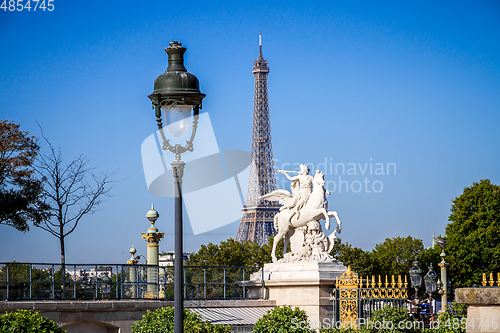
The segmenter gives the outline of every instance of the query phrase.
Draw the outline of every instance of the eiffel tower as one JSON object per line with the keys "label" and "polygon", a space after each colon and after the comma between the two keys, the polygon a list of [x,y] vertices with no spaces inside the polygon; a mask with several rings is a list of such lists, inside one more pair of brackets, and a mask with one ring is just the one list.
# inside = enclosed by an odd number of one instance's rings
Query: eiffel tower
{"label": "eiffel tower", "polygon": [[265,200],[261,200],[260,197],[277,189],[273,157],[268,95],[267,82],[267,76],[269,72],[268,62],[262,57],[262,51],[261,34],[259,34],[259,57],[254,63],[253,72],[255,81],[253,115],[253,127],[251,152],[252,156],[252,163],[250,169],[249,181],[245,205],[242,209],[243,212],[236,238],[238,242],[252,241],[257,243],[262,246],[268,242],[269,237],[275,234],[273,222],[275,214],[279,212],[280,204],[277,202]]}

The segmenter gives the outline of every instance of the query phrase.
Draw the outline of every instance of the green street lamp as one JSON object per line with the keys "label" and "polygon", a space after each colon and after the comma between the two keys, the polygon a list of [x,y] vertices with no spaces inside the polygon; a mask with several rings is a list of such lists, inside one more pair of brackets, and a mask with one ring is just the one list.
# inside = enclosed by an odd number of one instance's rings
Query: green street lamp
{"label": "green street lamp", "polygon": [[414,262],[412,263],[414,264],[412,268],[411,268],[409,272],[411,283],[415,290],[415,299],[418,299],[418,293],[417,295],[418,289],[422,283],[422,278],[421,273],[422,275],[422,270],[418,265],[417,257],[416,257]]}
{"label": "green street lamp", "polygon": [[[157,124],[162,140],[162,149],[167,150],[175,154],[175,161],[171,163],[173,171],[175,190],[175,260],[174,265],[175,269],[174,280],[174,333],[183,333],[183,243],[182,208],[182,180],[185,163],[181,159],[181,154],[193,150],[193,142],[196,132],[198,122],[199,112],[202,106],[202,101],[206,95],[200,92],[198,79],[185,69],[183,56],[186,50],[180,42],[172,41],[166,51],[168,55],[168,67],[165,72],[157,77],[154,83],[154,92],[148,96],[152,103],[155,113]],[[189,129],[191,115],[193,119],[193,126],[190,140],[184,145],[177,144],[171,145],[164,132],[162,114],[165,120],[166,129],[172,136],[179,137]]]}
{"label": "green street lamp", "polygon": [[437,289],[437,278],[438,278],[436,273],[434,270],[432,263],[431,263],[429,267],[429,271],[428,272],[424,277],[426,292],[427,292],[429,296],[428,298],[430,306],[431,312],[433,315],[432,302],[433,300],[432,295]]}

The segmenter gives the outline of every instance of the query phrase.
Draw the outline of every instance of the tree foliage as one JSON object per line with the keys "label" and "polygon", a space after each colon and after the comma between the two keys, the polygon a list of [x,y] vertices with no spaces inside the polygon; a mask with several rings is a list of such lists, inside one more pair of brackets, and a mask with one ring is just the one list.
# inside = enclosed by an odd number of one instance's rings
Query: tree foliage
{"label": "tree foliage", "polygon": [[[223,241],[218,245],[211,243],[201,246],[199,251],[190,255],[188,265],[205,266],[262,266],[266,263],[272,262],[271,253],[274,236],[270,237],[269,242],[261,247],[257,243],[249,241],[242,243],[237,242],[232,238]],[[283,241],[280,241],[276,251],[278,257],[283,251]]]}
{"label": "tree foliage", "polygon": [[37,312],[29,310],[18,310],[15,312],[8,312],[4,315],[0,315],[0,333],[63,333],[67,331],[59,328],[55,322],[42,316]]}
{"label": "tree foliage", "polygon": [[339,237],[334,247],[330,254],[344,263],[345,266],[349,265],[353,271],[364,277],[368,277],[382,275],[407,275],[413,264],[416,256],[418,259],[419,265],[425,273],[432,262],[435,270],[439,261],[439,247],[424,249],[422,240],[413,238],[409,236],[405,238],[402,237],[388,238],[382,243],[376,245],[372,251],[365,251],[360,248],[354,247],[348,243],[343,243]]}
{"label": "tree foliage", "polygon": [[34,173],[34,162],[40,148],[37,142],[37,138],[33,136],[29,136],[28,132],[19,130],[20,125],[6,120],[0,120],[0,224],[10,225],[20,231],[29,231],[29,223],[40,224],[46,214],[48,207],[43,200],[43,186],[41,180],[35,178]]}
{"label": "tree foliage", "polygon": [[383,275],[407,275],[412,266],[413,261],[425,250],[421,239],[416,239],[409,236],[405,238],[399,236],[391,239],[387,238],[382,244],[377,244],[372,252],[372,259],[377,262],[379,266],[379,270],[378,274]]}
{"label": "tree foliage", "polygon": [[362,276],[372,275],[379,271],[378,262],[373,260],[371,252],[362,250],[361,248],[355,247],[348,243],[344,244],[340,238],[337,238],[334,247],[330,253],[333,257],[339,260],[346,266],[350,266],[352,270]]}
{"label": "tree foliage", "polygon": [[450,264],[450,276],[453,284],[457,287],[465,287],[480,283],[482,273],[496,272],[500,271],[500,186],[492,184],[489,179],[473,183],[470,187],[466,187],[461,195],[452,200],[451,213],[448,218],[450,222],[445,229],[448,243],[446,248],[447,260]]}
{"label": "tree foliage", "polygon": [[[149,311],[143,316],[142,320],[136,322],[132,324],[132,333],[148,333],[152,332],[159,333],[169,333],[174,332],[174,307],[165,307],[163,308],[159,308],[154,311]],[[183,320],[184,328],[183,332],[188,333],[223,333],[230,332],[231,330],[230,326],[213,324],[203,321],[199,315],[191,312],[187,309],[184,309],[184,318]]]}

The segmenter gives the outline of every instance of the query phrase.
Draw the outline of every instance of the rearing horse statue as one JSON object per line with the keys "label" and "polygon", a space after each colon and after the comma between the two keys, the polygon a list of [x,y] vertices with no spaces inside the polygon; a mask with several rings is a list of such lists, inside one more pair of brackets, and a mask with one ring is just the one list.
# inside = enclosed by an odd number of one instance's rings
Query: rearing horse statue
{"label": "rearing horse statue", "polygon": [[[334,216],[337,222],[337,227],[333,234],[332,241],[335,237],[335,233],[341,233],[341,222],[336,211],[328,211],[328,202],[326,198],[326,194],[330,194],[325,188],[325,182],[323,173],[317,170],[314,176],[312,192],[306,204],[300,209],[298,215],[291,209],[285,209],[276,214],[274,218],[274,227],[277,233],[274,239],[272,253],[273,262],[277,262],[275,251],[278,243],[282,238],[286,236],[289,230],[305,226],[312,221],[318,221],[322,219],[326,221],[325,225],[326,229],[330,229],[330,218]],[[261,197],[263,199],[273,201],[278,201],[283,204],[292,198],[292,194],[286,190],[276,190]],[[288,241],[285,237],[285,252]]]}

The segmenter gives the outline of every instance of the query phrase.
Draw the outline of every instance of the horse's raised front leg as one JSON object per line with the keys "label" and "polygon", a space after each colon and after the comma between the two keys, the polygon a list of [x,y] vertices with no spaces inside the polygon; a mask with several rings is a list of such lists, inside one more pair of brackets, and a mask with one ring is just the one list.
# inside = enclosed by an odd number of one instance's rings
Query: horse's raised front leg
{"label": "horse's raised front leg", "polygon": [[328,212],[328,213],[330,217],[335,217],[335,218],[337,222],[337,228],[336,228],[338,233],[341,233],[342,225],[342,224],[338,216],[338,213],[335,211]]}
{"label": "horse's raised front leg", "polygon": [[320,210],[322,215],[326,222],[325,223],[325,227],[328,231],[330,227],[330,217],[327,211],[325,210],[327,209],[321,208]]}

